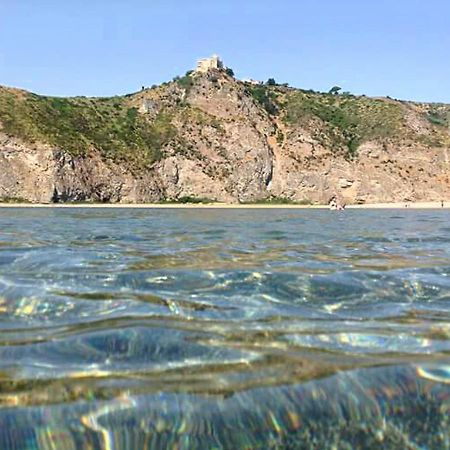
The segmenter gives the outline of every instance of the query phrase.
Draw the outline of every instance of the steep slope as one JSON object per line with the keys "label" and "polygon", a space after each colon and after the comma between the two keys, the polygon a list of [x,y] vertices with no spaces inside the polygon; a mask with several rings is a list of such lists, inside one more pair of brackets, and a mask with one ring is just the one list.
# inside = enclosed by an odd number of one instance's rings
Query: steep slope
{"label": "steep slope", "polygon": [[446,105],[408,103],[386,99],[324,94],[278,86],[254,85],[237,81],[223,71],[211,70],[205,74],[190,74],[159,86],[126,96],[109,98],[49,98],[14,89],[0,87],[0,198],[11,201],[21,199],[33,202],[72,201],[145,202],[202,198],[228,202],[252,202],[273,199],[309,203],[325,203],[335,194],[348,203],[419,200],[437,200],[450,198],[448,150],[450,142],[449,123],[450,107]]}

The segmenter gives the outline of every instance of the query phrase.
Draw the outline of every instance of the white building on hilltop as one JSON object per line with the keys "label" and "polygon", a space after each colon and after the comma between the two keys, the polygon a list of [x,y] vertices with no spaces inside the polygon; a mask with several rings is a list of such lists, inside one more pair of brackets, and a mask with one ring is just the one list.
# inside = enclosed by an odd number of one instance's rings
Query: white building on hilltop
{"label": "white building on hilltop", "polygon": [[242,80],[245,84],[246,83],[254,85],[260,85],[264,84],[263,82],[258,80],[252,79],[244,79]]}
{"label": "white building on hilltop", "polygon": [[199,73],[205,73],[212,69],[224,69],[224,65],[220,58],[216,55],[211,56],[213,57],[198,60],[197,65],[195,71]]}

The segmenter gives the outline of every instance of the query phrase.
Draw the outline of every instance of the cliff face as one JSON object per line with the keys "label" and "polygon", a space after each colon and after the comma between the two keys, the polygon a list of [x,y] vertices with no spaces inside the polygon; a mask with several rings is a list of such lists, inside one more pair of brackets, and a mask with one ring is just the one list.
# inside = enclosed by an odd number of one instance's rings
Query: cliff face
{"label": "cliff face", "polygon": [[448,121],[450,106],[418,104],[383,99],[314,93],[280,86],[255,86],[237,81],[220,71],[211,71],[206,74],[187,76],[169,83],[128,96],[109,99],[60,99],[41,97],[21,91],[0,87],[0,199],[24,199],[33,202],[90,201],[121,202],[152,202],[186,198],[204,198],[224,202],[251,202],[274,198],[309,203],[325,203],[335,194],[348,203],[433,200],[450,199],[448,148],[450,144]]}

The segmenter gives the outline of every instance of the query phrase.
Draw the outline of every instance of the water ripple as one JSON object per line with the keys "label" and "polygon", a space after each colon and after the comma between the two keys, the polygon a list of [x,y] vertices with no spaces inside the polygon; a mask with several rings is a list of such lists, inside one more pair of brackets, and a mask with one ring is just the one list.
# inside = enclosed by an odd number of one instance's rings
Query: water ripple
{"label": "water ripple", "polygon": [[351,211],[338,215],[312,210],[149,210],[37,209],[0,209],[0,449],[52,449],[59,435],[58,449],[78,448],[79,444],[95,449],[144,448],[144,441],[153,448],[240,448],[450,448],[448,433],[450,322],[450,257],[449,214],[444,211]]}

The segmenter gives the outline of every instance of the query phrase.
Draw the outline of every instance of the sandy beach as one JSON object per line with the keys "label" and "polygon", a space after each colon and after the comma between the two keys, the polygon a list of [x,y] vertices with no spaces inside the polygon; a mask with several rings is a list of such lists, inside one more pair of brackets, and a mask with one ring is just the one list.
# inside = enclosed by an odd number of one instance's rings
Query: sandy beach
{"label": "sandy beach", "polygon": [[[285,204],[232,204],[222,203],[200,204],[155,203],[143,204],[117,203],[77,203],[45,204],[21,203],[0,203],[0,208],[116,208],[139,209],[324,209],[329,210],[329,205],[307,205]],[[442,207],[441,202],[391,203],[359,204],[361,205],[347,205],[345,209],[450,209],[450,200]]]}

